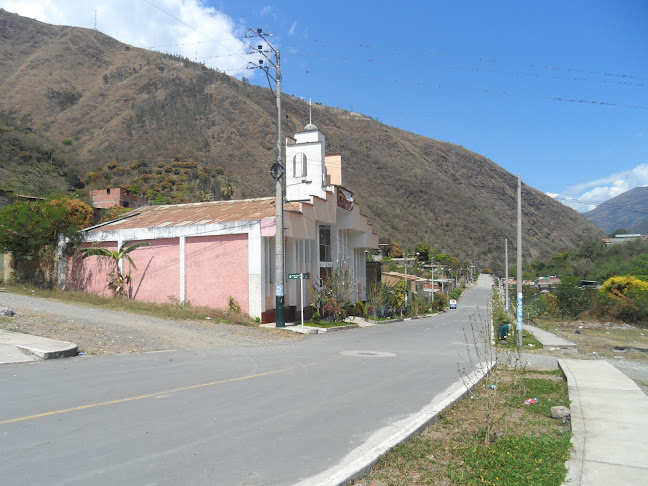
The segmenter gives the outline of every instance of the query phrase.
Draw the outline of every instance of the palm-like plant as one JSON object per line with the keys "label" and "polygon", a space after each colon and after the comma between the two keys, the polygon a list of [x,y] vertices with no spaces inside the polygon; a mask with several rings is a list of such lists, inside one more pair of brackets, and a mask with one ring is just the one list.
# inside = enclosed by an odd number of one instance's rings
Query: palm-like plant
{"label": "palm-like plant", "polygon": [[108,286],[114,293],[117,297],[124,297],[126,286],[131,280],[130,274],[123,274],[119,264],[122,258],[126,258],[134,270],[137,268],[129,254],[136,249],[143,246],[147,246],[151,243],[145,242],[140,242],[127,246],[127,242],[123,242],[117,251],[111,250],[104,248],[85,248],[81,250],[84,259],[90,256],[97,256],[107,258],[115,264],[113,271],[109,274],[110,280]]}

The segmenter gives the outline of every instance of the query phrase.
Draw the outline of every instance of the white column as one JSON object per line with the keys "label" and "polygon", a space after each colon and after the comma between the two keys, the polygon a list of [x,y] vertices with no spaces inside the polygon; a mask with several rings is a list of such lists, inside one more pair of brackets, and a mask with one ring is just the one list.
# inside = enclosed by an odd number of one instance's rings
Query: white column
{"label": "white column", "polygon": [[186,237],[182,235],[179,239],[179,273],[180,273],[179,277],[180,283],[179,299],[181,303],[185,303],[186,299]]}
{"label": "white column", "polygon": [[[261,317],[265,305],[264,276],[263,267],[265,262],[263,256],[265,255],[261,233],[260,224],[256,223],[249,228],[248,235],[248,257],[249,279],[249,293],[248,297],[249,307],[248,313],[254,317]],[[267,255],[271,258],[274,255]]]}

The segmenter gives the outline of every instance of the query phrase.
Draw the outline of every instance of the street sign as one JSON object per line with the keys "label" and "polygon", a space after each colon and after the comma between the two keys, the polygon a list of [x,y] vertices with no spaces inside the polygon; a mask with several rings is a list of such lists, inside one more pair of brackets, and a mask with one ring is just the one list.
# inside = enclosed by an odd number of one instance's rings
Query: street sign
{"label": "street sign", "polygon": [[289,274],[288,277],[290,279],[298,279],[302,278],[307,279],[310,277],[309,273],[305,273],[301,274],[302,273],[298,273],[294,274]]}

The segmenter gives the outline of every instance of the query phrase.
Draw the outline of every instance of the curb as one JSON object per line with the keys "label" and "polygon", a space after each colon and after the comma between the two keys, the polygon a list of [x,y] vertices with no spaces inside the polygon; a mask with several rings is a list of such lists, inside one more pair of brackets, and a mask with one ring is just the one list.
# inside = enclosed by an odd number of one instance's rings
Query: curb
{"label": "curb", "polygon": [[326,328],[316,327],[312,327],[312,328],[317,330],[317,333],[323,333],[330,332],[341,331],[349,329],[358,328],[360,327],[360,325],[356,323],[357,324],[351,324],[344,326],[338,326]]}
{"label": "curb", "polygon": [[[450,408],[456,403],[466,397],[494,368],[496,362],[484,362],[478,364],[478,370],[472,373],[464,380],[458,381],[433,398],[432,402],[415,415],[391,426],[398,428],[394,433],[390,433],[388,437],[353,460],[354,450],[341,463],[313,477],[300,482],[296,486],[346,486],[353,480],[359,479],[366,475],[381,457],[390,450],[411,437],[420,433],[428,426],[437,422],[439,414]],[[347,458],[351,460],[348,464],[344,464]]]}
{"label": "curb", "polygon": [[585,426],[581,400],[576,378],[566,364],[562,359],[558,359],[558,365],[561,371],[567,380],[570,405],[570,421],[572,436],[570,440],[571,444],[570,456],[565,465],[567,470],[566,478],[563,484],[567,485],[571,484],[580,485],[582,480],[582,475],[585,445]]}
{"label": "curb", "polygon": [[73,357],[78,355],[78,345],[71,343],[68,347],[54,351],[47,351],[37,348],[29,346],[21,345],[15,345],[15,347],[23,351],[38,357],[39,358],[44,360],[49,359],[56,359],[68,357]]}

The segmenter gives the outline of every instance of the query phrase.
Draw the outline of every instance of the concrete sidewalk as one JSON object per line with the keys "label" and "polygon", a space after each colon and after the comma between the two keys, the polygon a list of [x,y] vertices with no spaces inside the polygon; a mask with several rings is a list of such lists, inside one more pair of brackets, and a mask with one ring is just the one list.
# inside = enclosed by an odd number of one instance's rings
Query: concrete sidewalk
{"label": "concrete sidewalk", "polygon": [[578,345],[574,343],[556,335],[531,325],[524,324],[522,329],[526,330],[534,336],[543,346],[546,350],[559,349],[574,348]]}
{"label": "concrete sidewalk", "polygon": [[[558,364],[567,378],[571,406],[572,450],[567,466],[568,472],[565,485],[574,486],[597,486],[643,484],[648,476],[648,397],[637,384],[608,362],[601,360],[558,359]],[[536,337],[547,350],[576,348],[576,344],[534,326],[525,325],[524,328]]]}
{"label": "concrete sidewalk", "polygon": [[571,403],[572,444],[573,448],[568,465],[567,485],[581,486],[643,484],[648,476],[648,398],[634,382],[607,362],[598,360],[559,359],[559,365],[567,378]]}
{"label": "concrete sidewalk", "polygon": [[35,361],[41,359],[51,359],[75,356],[78,354],[78,346],[73,343],[20,333],[0,330],[0,364]]}

